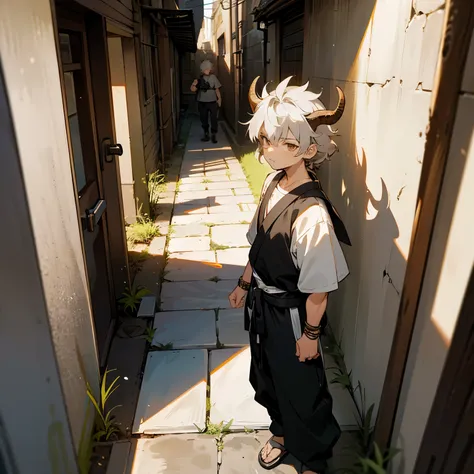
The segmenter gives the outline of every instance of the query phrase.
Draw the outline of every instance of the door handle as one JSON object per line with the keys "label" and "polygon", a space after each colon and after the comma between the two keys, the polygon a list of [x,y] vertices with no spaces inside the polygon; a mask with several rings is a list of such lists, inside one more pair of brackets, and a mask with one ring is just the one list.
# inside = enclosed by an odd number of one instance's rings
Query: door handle
{"label": "door handle", "polygon": [[106,200],[99,199],[93,208],[86,210],[87,230],[90,232],[94,232],[95,228],[97,224],[101,218],[106,208]]}
{"label": "door handle", "polygon": [[109,138],[105,138],[102,142],[102,152],[100,157],[101,159],[101,170],[105,169],[104,168],[104,162],[109,163],[113,162],[115,156],[123,156],[123,148],[121,144],[117,143],[113,144]]}

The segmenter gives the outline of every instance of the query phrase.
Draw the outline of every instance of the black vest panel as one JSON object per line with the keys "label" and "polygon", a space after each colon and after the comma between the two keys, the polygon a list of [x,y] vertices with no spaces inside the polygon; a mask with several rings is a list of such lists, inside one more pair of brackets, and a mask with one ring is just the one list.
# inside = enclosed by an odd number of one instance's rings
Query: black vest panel
{"label": "black vest panel", "polygon": [[294,263],[291,253],[291,236],[294,223],[299,216],[312,206],[317,205],[317,198],[322,199],[325,203],[333,223],[336,235],[341,242],[351,245],[350,241],[343,223],[327,197],[322,190],[318,182],[305,183],[291,191],[278,202],[264,219],[264,214],[271,196],[283,174],[279,172],[270,184],[260,204],[258,212],[257,235],[249,253],[249,259],[252,267],[267,286],[273,286],[288,292],[297,292],[300,272]]}

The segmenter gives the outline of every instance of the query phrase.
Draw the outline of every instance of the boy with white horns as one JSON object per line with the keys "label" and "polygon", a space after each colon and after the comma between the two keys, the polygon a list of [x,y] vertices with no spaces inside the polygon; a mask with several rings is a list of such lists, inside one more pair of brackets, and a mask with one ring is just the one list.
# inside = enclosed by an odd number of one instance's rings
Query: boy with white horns
{"label": "boy with white horns", "polygon": [[250,139],[258,142],[258,156],[264,158],[275,171],[268,176],[264,184],[259,207],[247,234],[251,246],[248,263],[238,285],[229,297],[232,308],[245,307],[245,325],[250,334],[251,360],[250,381],[256,392],[255,399],[267,409],[272,421],[270,429],[273,435],[259,453],[258,460],[263,469],[273,469],[290,452],[303,463],[303,474],[322,474],[325,470],[333,448],[340,435],[340,429],[332,413],[332,404],[320,352],[319,339],[327,323],[326,309],[328,293],[334,291],[349,272],[339,241],[351,245],[344,225],[317,180],[316,169],[338,149],[330,136],[334,133],[330,126],[337,122],[343,114],[345,101],[343,92],[338,87],[339,103],[334,111],[326,110],[318,95],[307,91],[308,84],[301,87],[288,87],[291,78],[284,79],[271,94],[264,88],[261,99],[255,92],[257,77],[249,90],[249,100],[254,116],[247,122]]}

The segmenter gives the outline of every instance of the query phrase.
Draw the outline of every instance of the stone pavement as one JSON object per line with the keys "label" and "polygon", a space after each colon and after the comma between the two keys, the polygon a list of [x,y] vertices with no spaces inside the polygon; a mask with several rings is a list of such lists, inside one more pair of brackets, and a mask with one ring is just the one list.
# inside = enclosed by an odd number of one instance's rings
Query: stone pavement
{"label": "stone pavement", "polygon": [[[153,345],[166,350],[150,351],[148,355],[132,431],[138,438],[131,441],[128,474],[210,474],[263,473],[256,460],[258,451],[269,436],[269,419],[265,410],[253,400],[254,393],[248,381],[249,361],[248,335],[243,329],[243,311],[230,309],[227,297],[247,263],[249,247],[246,237],[249,223],[256,209],[256,205],[239,162],[235,157],[226,137],[221,132],[218,144],[202,143],[200,125],[194,121],[188,140],[177,185],[167,248],[167,262],[161,287],[160,310],[155,316]],[[232,433],[224,438],[224,448],[219,457],[215,438],[198,432],[206,423],[206,418],[212,423],[231,422]],[[293,473],[299,468],[296,460],[288,459],[287,464],[274,470],[275,474]]]}

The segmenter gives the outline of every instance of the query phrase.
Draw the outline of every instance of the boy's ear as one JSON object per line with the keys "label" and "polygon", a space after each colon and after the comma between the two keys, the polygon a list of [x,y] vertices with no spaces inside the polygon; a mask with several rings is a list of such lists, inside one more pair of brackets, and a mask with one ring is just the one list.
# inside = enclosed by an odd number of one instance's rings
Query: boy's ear
{"label": "boy's ear", "polygon": [[317,151],[317,147],[316,144],[311,144],[308,148],[304,154],[304,157],[308,159],[312,158],[316,155]]}

